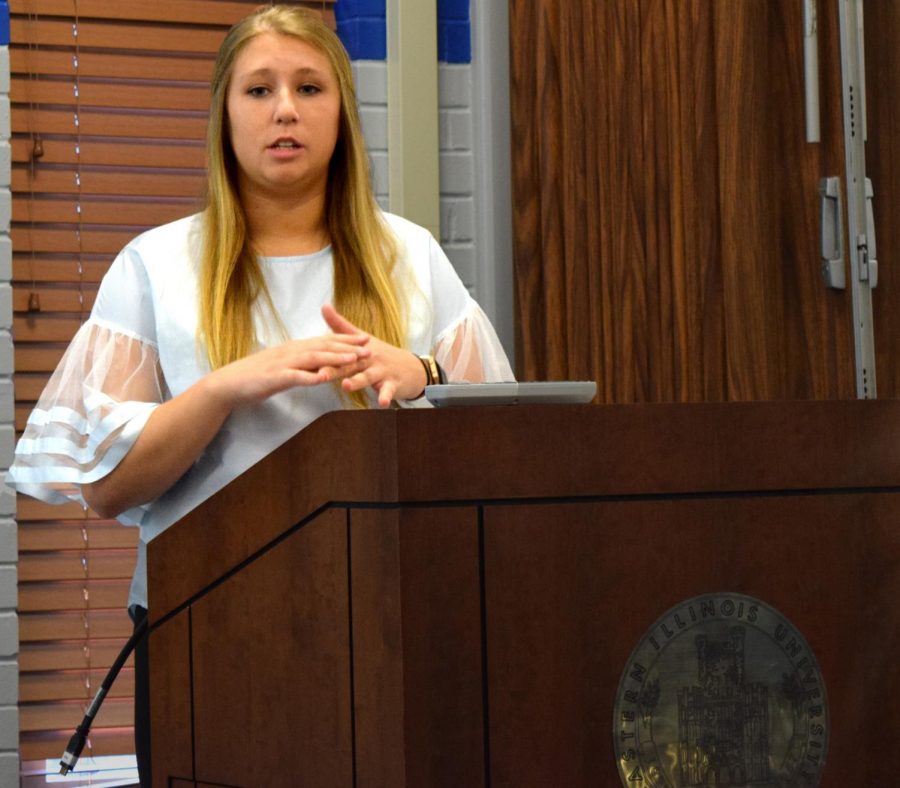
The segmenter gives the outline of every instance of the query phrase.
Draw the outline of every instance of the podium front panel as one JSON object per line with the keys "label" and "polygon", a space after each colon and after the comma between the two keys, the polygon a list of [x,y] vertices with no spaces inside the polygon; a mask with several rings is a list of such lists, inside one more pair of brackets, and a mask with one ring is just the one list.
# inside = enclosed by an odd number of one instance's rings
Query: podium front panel
{"label": "podium front panel", "polygon": [[[685,600],[750,596],[778,610],[789,624],[769,626],[773,648],[781,648],[796,665],[804,656],[790,626],[802,635],[817,661],[818,673],[805,663],[799,674],[817,694],[822,683],[827,707],[827,747],[809,746],[803,752],[816,773],[825,760],[822,787],[878,784],[886,768],[900,768],[900,755],[888,742],[900,729],[900,709],[890,702],[900,683],[894,664],[900,641],[896,601],[900,590],[900,495],[888,493],[880,495],[857,494],[711,497],[484,507],[484,525],[491,776],[499,784],[522,786],[617,784],[614,708],[629,714],[638,708],[622,701],[620,682],[634,648],[651,636],[662,650],[679,634],[676,623],[654,627],[663,614]],[[685,688],[699,683],[697,658],[687,660],[681,673],[657,678],[672,705]],[[774,772],[802,742],[782,740],[767,744]],[[747,628],[749,609],[732,605],[728,632]],[[774,712],[787,706],[777,686],[769,691],[768,707]],[[664,740],[658,719],[656,747],[671,754],[679,743]],[[863,740],[881,753],[877,760],[859,759]],[[814,720],[803,722],[805,734],[826,719],[824,711]],[[686,653],[693,651],[696,630],[689,630]],[[805,784],[796,773],[792,784]]]}
{"label": "podium front panel", "polygon": [[479,787],[485,785],[482,639],[478,515],[476,507],[350,509],[353,625],[353,663],[355,711],[357,786],[429,786],[433,788]]}
{"label": "podium front panel", "polygon": [[[490,409],[445,412],[337,413],[322,418],[149,545],[152,674],[155,784],[223,784],[231,786],[614,786],[622,783],[650,788],[637,766],[681,768],[680,784],[766,784],[788,770],[795,785],[879,785],[900,767],[896,656],[900,643],[900,403],[840,402]],[[766,673],[755,660],[767,653],[780,674]],[[636,661],[644,653],[663,655],[655,666]]]}

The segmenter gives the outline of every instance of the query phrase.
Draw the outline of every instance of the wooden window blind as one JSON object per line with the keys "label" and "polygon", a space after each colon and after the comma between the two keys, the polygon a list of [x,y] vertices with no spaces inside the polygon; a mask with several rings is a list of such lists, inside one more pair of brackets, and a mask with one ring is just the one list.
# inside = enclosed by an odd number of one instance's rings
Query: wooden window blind
{"label": "wooden window blind", "polygon": [[[120,248],[142,230],[196,211],[204,174],[204,142],[210,73],[215,52],[228,26],[260,4],[255,0],[11,0],[12,216],[16,421],[19,432],[67,344],[91,309],[99,281]],[[99,518],[76,505],[52,506],[19,496],[20,746],[23,763],[60,757],[68,739],[132,628],[124,608],[135,559],[136,530]],[[129,662],[97,717],[85,756],[133,753],[133,673]],[[334,27],[333,0],[292,3],[318,9]]]}

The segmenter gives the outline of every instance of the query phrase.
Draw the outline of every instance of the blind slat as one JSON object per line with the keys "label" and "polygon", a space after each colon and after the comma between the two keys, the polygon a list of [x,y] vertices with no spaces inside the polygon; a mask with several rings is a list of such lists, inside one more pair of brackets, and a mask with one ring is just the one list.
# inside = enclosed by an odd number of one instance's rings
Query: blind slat
{"label": "blind slat", "polygon": [[126,604],[130,585],[130,579],[101,581],[68,581],[30,582],[20,584],[18,598],[19,610],[26,612],[46,612],[54,610],[109,609]]}
{"label": "blind slat", "polygon": [[26,285],[32,281],[49,282],[72,282],[99,283],[109,266],[110,260],[108,256],[102,261],[84,259],[80,271],[77,261],[70,256],[62,257],[46,257],[18,254],[14,250],[13,259],[13,280]]}
{"label": "blind slat", "polygon": [[39,341],[68,342],[74,336],[81,324],[81,320],[73,318],[39,314],[33,317],[15,317],[13,321],[13,331],[17,342],[35,342]]}
{"label": "blind slat", "polygon": [[[106,675],[107,670],[93,669],[89,671],[72,670],[21,674],[19,680],[19,700],[24,703],[60,700],[83,700],[86,696],[86,677],[90,677],[91,694],[96,692]],[[134,677],[133,668],[123,667],[106,698],[127,698],[134,694]]]}
{"label": "blind slat", "polygon": [[[214,60],[213,55],[191,55],[179,56],[166,53],[154,53],[150,55],[139,53],[125,54],[88,51],[79,53],[79,73],[101,78],[140,79],[152,74],[157,80],[198,82],[210,80]],[[10,48],[10,69],[12,74],[73,75],[73,64],[71,52],[56,50],[28,49],[14,44]]]}
{"label": "blind slat", "polygon": [[27,311],[29,307],[29,302],[32,291],[39,296],[42,311],[69,312],[76,312],[92,308],[96,295],[96,285],[86,285],[80,294],[76,289],[50,289],[41,287],[16,290],[13,295],[13,310],[18,311]]}
{"label": "blind slat", "polygon": [[[69,612],[47,613],[24,613],[19,616],[20,639],[23,643],[44,641],[85,639],[88,635],[92,638],[120,638],[120,647],[133,631],[133,627],[125,609],[89,611],[85,614]],[[87,618],[88,628],[84,627]]]}
{"label": "blind slat", "polygon": [[[165,173],[119,172],[99,172],[82,170],[80,194],[91,195],[152,196],[169,197],[195,197],[200,194],[205,178],[201,175],[174,175]],[[70,194],[79,193],[72,170],[39,170],[34,180],[28,170],[18,165],[12,168],[12,187],[14,191],[23,192]]]}
{"label": "blind slat", "polygon": [[[15,357],[15,372],[53,371],[61,359],[64,352],[61,348],[25,347],[16,350]],[[27,291],[16,289],[14,293],[14,304],[18,302],[21,293],[25,293],[27,300]],[[53,516],[58,517],[60,512],[55,508]],[[17,519],[22,519],[21,510],[19,510]]]}
{"label": "blind slat", "polygon": [[[43,730],[66,729],[73,730],[81,721],[90,698],[87,698],[85,703],[74,701],[62,701],[51,703],[20,704],[19,711],[20,731],[25,732]],[[107,727],[124,727],[133,721],[133,700],[126,698],[106,698],[96,717],[91,731]]]}
{"label": "blind slat", "polygon": [[[209,91],[207,87],[141,85],[137,84],[81,82],[79,86],[77,102],[83,112],[86,107],[154,109],[207,111],[209,104]],[[39,80],[19,77],[11,79],[10,100],[15,103],[48,104],[76,108],[76,98],[74,92],[74,80]]]}
{"label": "blind slat", "polygon": [[47,643],[34,643],[24,644],[20,650],[19,661],[20,672],[82,669],[86,667],[90,658],[90,665],[102,669],[108,669],[119,654],[124,642],[118,639],[95,639],[89,642],[89,655],[85,655],[85,645],[83,641],[58,641]]}
{"label": "blind slat", "polygon": [[15,427],[18,434],[20,435],[25,426],[28,416],[30,413],[33,406],[31,403],[20,404],[19,404],[18,400],[15,409]]}
{"label": "blind slat", "polygon": [[[232,0],[191,0],[190,4],[181,0],[155,0],[151,3],[137,3],[111,2],[107,0],[79,0],[79,16],[85,18],[194,23],[207,23],[211,20],[230,25],[248,13],[248,3]],[[40,0],[39,15],[71,17],[72,12],[72,0]],[[35,6],[26,0],[10,0],[9,9],[12,14],[26,14],[35,10]],[[331,13],[330,8],[337,0],[316,0],[312,2],[296,2],[295,4]]]}
{"label": "blind slat", "polygon": [[[86,529],[91,549],[130,549],[135,547],[138,539],[138,528],[121,525],[118,521],[98,518],[62,519],[60,507],[55,507],[56,511],[51,513],[58,518],[48,521],[32,520],[19,533],[19,549],[21,553],[37,551],[66,550],[76,550],[83,547],[84,539],[82,529]],[[44,504],[40,514],[47,514],[47,509],[50,505]],[[20,520],[27,521],[28,517],[19,517]],[[78,511],[83,511],[75,504]]]}
{"label": "blind slat", "polygon": [[21,374],[14,376],[14,389],[17,397],[24,400],[37,401],[51,375],[34,373],[25,375]]}
{"label": "blind slat", "polygon": [[[22,761],[58,759],[63,752],[72,734],[71,727],[62,730],[41,732],[27,732],[20,737],[20,756]],[[91,748],[84,751],[81,757],[111,755],[133,752],[133,729],[129,727],[101,728],[92,729],[90,738]],[[23,788],[27,787],[27,783],[23,781]],[[44,778],[40,778],[44,784]]]}
{"label": "blind slat", "polygon": [[[77,523],[79,528],[83,521],[95,517],[89,513],[86,514],[80,505],[73,503],[58,505],[52,505],[24,495],[18,494],[17,499],[17,521],[33,521],[37,522],[50,521],[57,523],[62,527],[67,527],[72,523]],[[19,543],[20,549],[42,549],[38,546],[29,547],[31,530],[19,529]]]}
{"label": "blind slat", "polygon": [[31,581],[59,580],[130,579],[134,569],[134,550],[108,550],[90,549],[89,553],[79,550],[42,553],[20,553],[18,570],[20,583]]}
{"label": "blind slat", "polygon": [[13,379],[13,385],[15,386],[16,396],[22,399],[26,399],[33,402],[38,400],[51,375],[36,375],[16,375]]}
{"label": "blind slat", "polygon": [[[224,27],[198,26],[185,27],[147,24],[135,25],[84,19],[80,17],[78,25],[78,48],[114,48],[122,50],[157,50],[212,54],[216,52],[224,34]],[[74,47],[73,26],[70,5],[69,19],[59,19],[42,16],[30,21],[22,17],[10,16],[10,41],[29,41],[39,47],[55,46],[60,47]]]}
{"label": "blind slat", "polygon": [[[154,139],[203,140],[206,132],[206,116],[195,112],[192,117],[186,110],[179,114],[145,111],[139,114],[135,109],[130,113],[84,109],[79,114],[79,127],[82,136],[95,137],[121,137]],[[14,133],[75,134],[74,117],[72,110],[55,110],[33,109],[23,104],[12,116],[11,126]]]}
{"label": "blind slat", "polygon": [[[159,167],[197,170],[199,175],[205,173],[205,148],[201,141],[188,142],[184,141],[140,143],[125,143],[108,139],[98,140],[82,140],[79,145],[81,151],[76,155],[76,138],[71,137],[59,139],[42,139],[43,154],[36,166],[40,170],[51,164],[74,164],[79,163],[83,166]],[[13,139],[11,143],[13,163],[30,165],[33,147],[32,138],[28,136]]]}
{"label": "blind slat", "polygon": [[132,230],[98,230],[89,228],[82,228],[79,238],[75,227],[64,229],[39,229],[26,225],[14,225],[10,231],[13,247],[24,252],[30,251],[54,253],[77,253],[81,251],[89,253],[108,253],[114,255],[137,234]]}
{"label": "blind slat", "polygon": [[181,200],[171,203],[115,200],[82,200],[78,202],[67,199],[19,199],[13,207],[12,220],[17,223],[71,223],[79,206],[82,219],[85,224],[120,225],[134,226],[141,225],[155,226],[169,222],[197,211],[199,207],[194,201]]}

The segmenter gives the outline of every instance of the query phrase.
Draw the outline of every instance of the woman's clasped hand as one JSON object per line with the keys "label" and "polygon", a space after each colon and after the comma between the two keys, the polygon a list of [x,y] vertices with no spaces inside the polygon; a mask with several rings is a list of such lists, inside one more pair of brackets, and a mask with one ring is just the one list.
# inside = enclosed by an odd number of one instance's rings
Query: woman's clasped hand
{"label": "woman's clasped hand", "polygon": [[[336,377],[342,378],[342,390],[348,393],[371,387],[376,392],[379,407],[388,407],[394,399],[408,400],[418,398],[424,390],[426,383],[425,371],[418,357],[409,351],[394,346],[375,337],[369,337],[367,347],[369,354],[354,365],[334,370]],[[358,336],[360,331],[329,304],[322,307],[322,314],[330,328],[341,336],[351,335]]]}
{"label": "woman's clasped hand", "polygon": [[363,332],[329,334],[313,338],[291,340],[258,351],[222,367],[210,373],[209,395],[222,398],[224,404],[234,407],[259,402],[283,391],[300,386],[313,386],[328,383],[358,373],[366,367],[372,352],[368,346],[371,338]]}
{"label": "woman's clasped hand", "polygon": [[259,402],[283,391],[300,386],[313,386],[339,381],[343,391],[348,393],[371,388],[376,392],[379,407],[388,407],[394,399],[414,399],[424,391],[426,377],[422,364],[414,354],[373,337],[355,326],[329,304],[322,307],[323,318],[334,333],[307,339],[292,340],[264,349],[219,368],[210,374],[208,394],[230,408]]}

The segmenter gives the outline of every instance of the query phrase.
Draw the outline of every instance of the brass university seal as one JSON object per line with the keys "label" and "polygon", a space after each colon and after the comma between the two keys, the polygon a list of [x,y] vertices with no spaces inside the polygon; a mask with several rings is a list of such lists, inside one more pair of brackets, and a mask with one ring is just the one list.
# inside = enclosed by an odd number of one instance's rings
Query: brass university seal
{"label": "brass university seal", "polygon": [[623,785],[629,788],[686,788],[690,786],[776,786],[780,788],[801,788],[818,785],[825,758],[829,726],[825,687],[815,657],[802,635],[780,613],[760,600],[739,594],[719,593],[692,598],[673,607],[654,624],[632,653],[620,680],[614,712],[614,735],[618,769]]}

